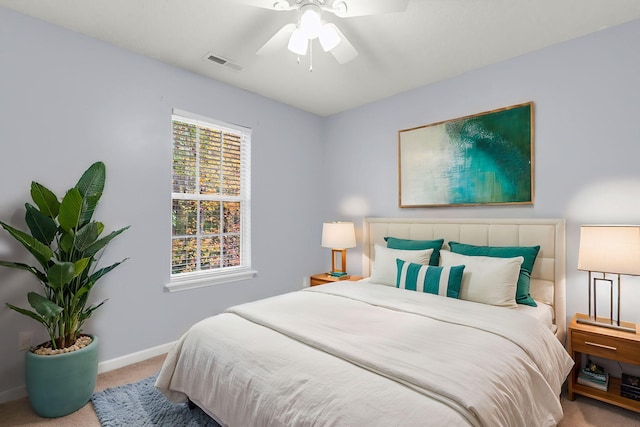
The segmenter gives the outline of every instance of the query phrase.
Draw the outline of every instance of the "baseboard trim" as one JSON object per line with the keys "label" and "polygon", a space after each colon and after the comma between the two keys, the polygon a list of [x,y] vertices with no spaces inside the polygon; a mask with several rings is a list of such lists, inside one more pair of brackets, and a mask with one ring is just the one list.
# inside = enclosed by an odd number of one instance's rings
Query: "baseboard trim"
{"label": "baseboard trim", "polygon": [[98,373],[108,372],[117,369],[136,363],[161,355],[167,353],[175,345],[177,341],[164,344],[158,346],[143,350],[99,363],[98,369]]}
{"label": "baseboard trim", "polygon": [[0,392],[0,404],[12,401],[27,396],[25,384],[20,386],[16,387],[6,390]]}
{"label": "baseboard trim", "polygon": [[[111,371],[136,363],[167,353],[175,345],[177,341],[175,341],[164,344],[105,361],[99,363],[98,368],[98,374]],[[26,387],[24,384],[7,390],[0,391],[0,404],[25,397],[27,396]]]}

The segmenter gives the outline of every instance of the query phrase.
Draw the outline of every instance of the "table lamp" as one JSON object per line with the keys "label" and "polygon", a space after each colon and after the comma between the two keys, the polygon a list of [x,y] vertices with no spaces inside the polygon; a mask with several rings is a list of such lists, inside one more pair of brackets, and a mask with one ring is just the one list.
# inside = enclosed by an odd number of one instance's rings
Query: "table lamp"
{"label": "table lamp", "polygon": [[[353,222],[325,222],[323,226],[321,247],[331,248],[332,252],[332,266],[330,274],[337,277],[346,277],[346,249],[356,247],[355,231]],[[336,268],[336,256],[341,254],[341,263],[340,268]]]}
{"label": "table lamp", "polygon": [[[577,322],[605,327],[627,332],[636,332],[635,325],[628,322],[620,323],[620,275],[640,275],[640,226],[620,225],[581,225],[578,266],[578,270],[589,271],[589,319],[577,318]],[[610,319],[598,318],[596,312],[596,294],[598,282],[608,282],[610,286]],[[607,278],[607,274],[617,275],[617,300],[616,319],[614,322],[614,287],[613,280]],[[603,277],[595,277],[592,273],[599,273]]]}

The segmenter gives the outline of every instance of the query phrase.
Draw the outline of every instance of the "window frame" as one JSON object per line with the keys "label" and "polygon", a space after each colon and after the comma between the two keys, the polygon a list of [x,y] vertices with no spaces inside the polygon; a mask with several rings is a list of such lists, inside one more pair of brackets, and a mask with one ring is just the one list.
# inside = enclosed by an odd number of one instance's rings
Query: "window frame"
{"label": "window frame", "polygon": [[[178,121],[202,127],[240,135],[241,170],[240,175],[240,196],[215,196],[216,200],[240,202],[241,206],[240,223],[240,265],[191,272],[177,273],[172,273],[172,243],[170,247],[169,282],[164,287],[170,292],[199,288],[224,283],[249,279],[256,276],[257,272],[252,269],[251,260],[251,140],[252,129],[246,127],[223,122],[174,108],[171,115],[171,173],[173,177],[173,161],[174,145],[173,122]],[[174,193],[172,184],[170,190],[172,207],[174,200],[193,198],[184,196],[185,193]],[[206,196],[196,198],[203,201],[211,198]],[[173,240],[173,229],[169,237]]]}

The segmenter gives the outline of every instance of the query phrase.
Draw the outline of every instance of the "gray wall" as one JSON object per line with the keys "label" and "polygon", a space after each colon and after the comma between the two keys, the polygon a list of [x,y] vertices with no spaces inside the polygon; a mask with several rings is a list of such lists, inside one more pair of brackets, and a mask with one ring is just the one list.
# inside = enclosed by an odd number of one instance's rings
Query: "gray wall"
{"label": "gray wall", "polygon": [[[580,224],[640,224],[640,218],[640,48],[640,20],[629,23],[462,75],[439,83],[405,93],[328,118],[325,125],[326,152],[341,153],[331,165],[342,174],[326,174],[330,181],[326,203],[344,216],[358,222],[363,216],[498,217],[565,218],[567,223],[567,314],[587,311],[587,273],[576,271]],[[397,131],[516,104],[534,101],[535,117],[535,204],[527,206],[410,208],[398,208]],[[622,320],[640,322],[640,281],[637,277],[622,276]],[[352,258],[358,259],[358,249],[350,252]],[[608,302],[608,295],[600,301]]]}
{"label": "gray wall", "polygon": [[[322,221],[324,172],[321,167],[323,119],[256,95],[181,70],[0,8],[0,204],[0,219],[24,229],[24,202],[28,201],[31,179],[43,183],[62,197],[91,163],[101,159],[107,166],[107,185],[95,218],[104,222],[108,231],[130,224],[131,228],[111,243],[103,258],[104,264],[127,257],[131,259],[104,278],[95,288],[95,300],[110,299],[85,326],[85,330],[101,337],[100,361],[104,361],[176,340],[191,324],[231,305],[301,288],[304,276],[321,271],[328,254],[319,246]],[[252,259],[259,276],[251,280],[174,293],[163,291],[169,277],[170,248],[171,111],[173,107],[252,128]],[[5,302],[27,307],[26,290],[38,289],[34,279],[25,272],[0,268],[0,395],[23,384],[23,352],[16,351],[19,331],[35,331],[34,345],[47,339],[41,325],[4,307]],[[0,259],[31,261],[2,229],[0,233]]]}

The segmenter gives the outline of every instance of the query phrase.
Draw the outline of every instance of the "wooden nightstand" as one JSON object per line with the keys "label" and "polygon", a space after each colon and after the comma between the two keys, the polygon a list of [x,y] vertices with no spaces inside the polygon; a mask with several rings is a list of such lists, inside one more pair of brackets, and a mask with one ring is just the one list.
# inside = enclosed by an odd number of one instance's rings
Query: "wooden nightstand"
{"label": "wooden nightstand", "polygon": [[636,329],[636,334],[597,326],[581,324],[576,321],[577,317],[588,318],[585,314],[576,314],[568,328],[568,352],[576,363],[568,379],[568,394],[569,400],[575,400],[575,394],[583,395],[621,407],[638,412],[640,412],[640,402],[620,396],[620,379],[610,377],[608,391],[603,391],[577,383],[577,380],[583,353],[616,361],[640,366],[640,335]]}
{"label": "wooden nightstand", "polygon": [[323,273],[319,274],[313,275],[310,278],[310,286],[314,286],[321,285],[329,283],[341,281],[341,280],[356,281],[363,279],[363,277],[361,276],[350,275],[347,279],[341,279],[332,276],[327,273]]}

